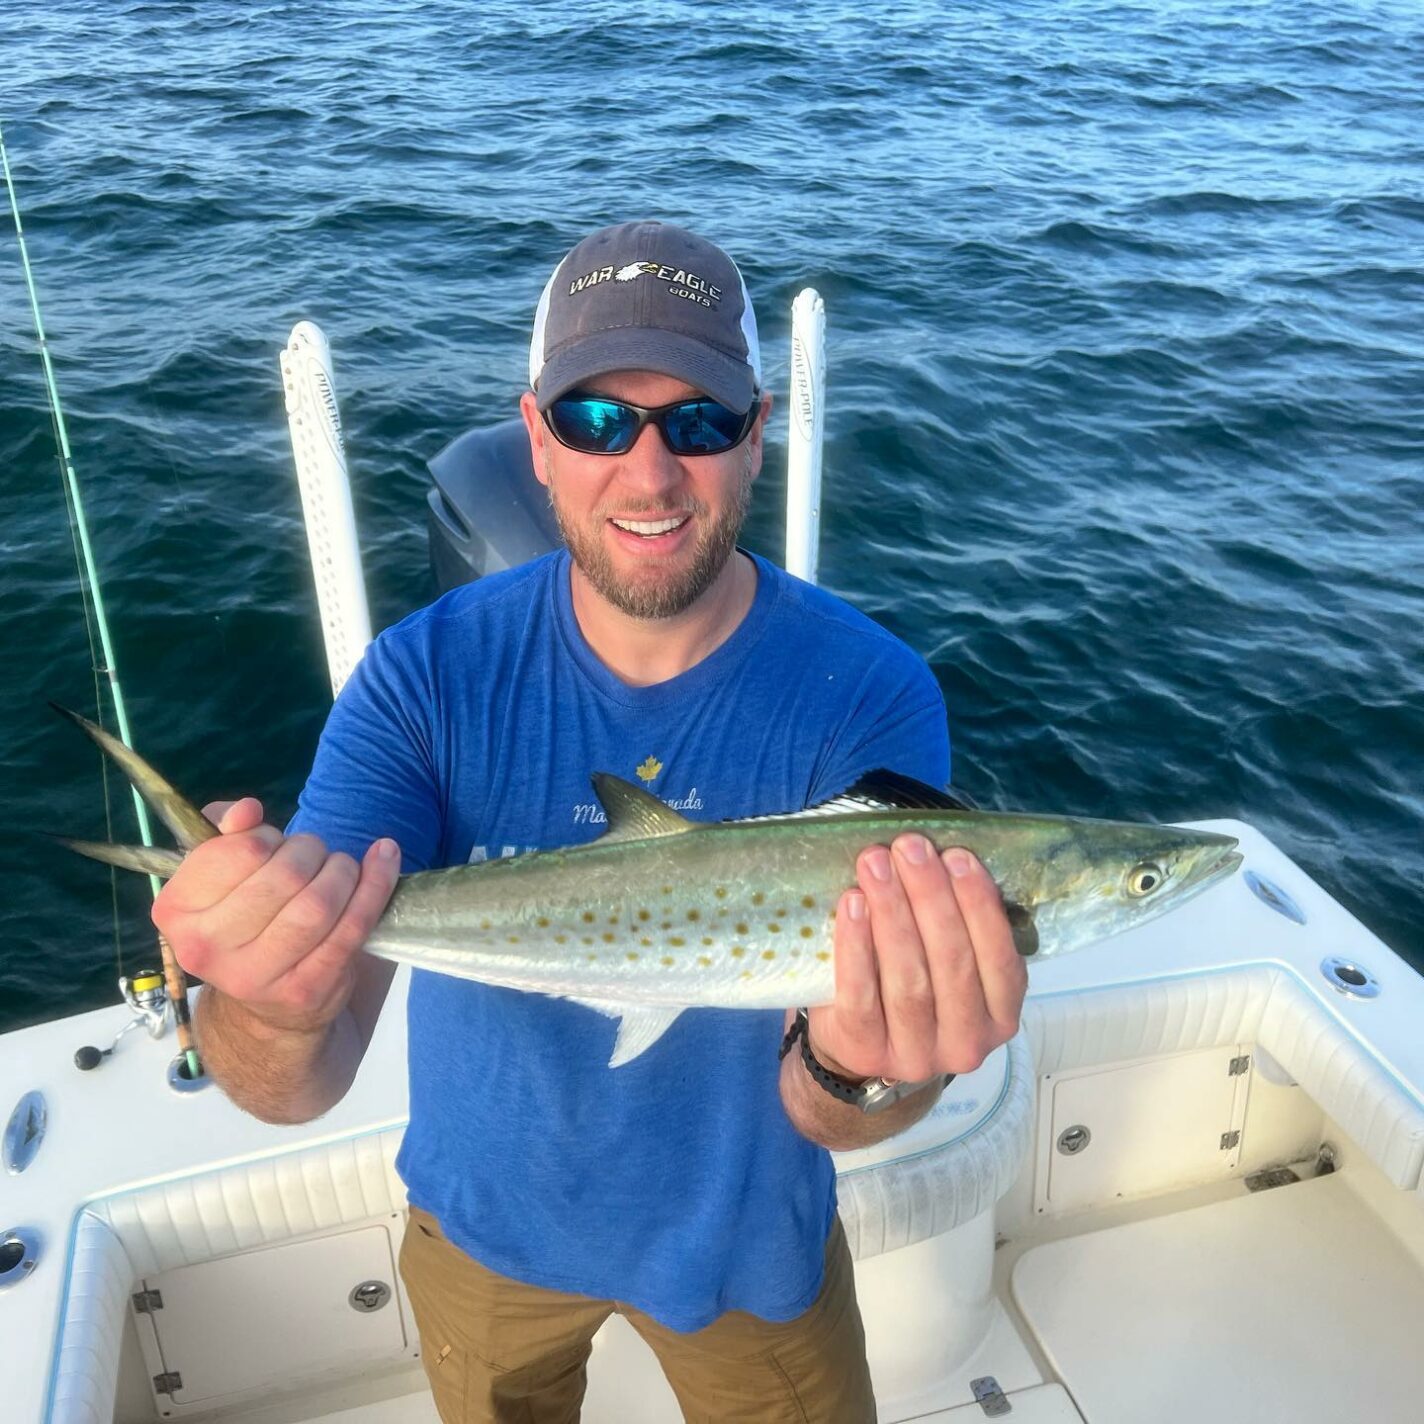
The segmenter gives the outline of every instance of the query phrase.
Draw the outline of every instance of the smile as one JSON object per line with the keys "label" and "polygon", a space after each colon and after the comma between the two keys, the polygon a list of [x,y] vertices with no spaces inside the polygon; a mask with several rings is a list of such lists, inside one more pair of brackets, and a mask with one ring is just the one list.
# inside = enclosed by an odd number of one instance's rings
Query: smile
{"label": "smile", "polygon": [[644,537],[653,537],[679,528],[688,521],[689,514],[671,518],[649,521],[643,521],[612,518],[610,522],[627,532]]}

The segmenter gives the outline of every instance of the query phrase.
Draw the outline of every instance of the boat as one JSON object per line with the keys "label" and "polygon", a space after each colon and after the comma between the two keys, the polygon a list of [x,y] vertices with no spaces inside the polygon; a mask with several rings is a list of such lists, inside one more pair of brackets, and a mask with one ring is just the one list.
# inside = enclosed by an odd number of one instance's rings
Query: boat
{"label": "boat", "polygon": [[[949,1086],[934,1111],[904,1134],[865,1150],[836,1153],[839,1207],[852,1252],[881,1424],[965,1424],[1000,1417],[1028,1424],[1196,1424],[1200,1421],[1405,1424],[1424,1412],[1424,980],[1255,827],[1236,819],[1190,823],[1239,838],[1243,869],[1173,913],[1077,954],[1035,965],[1019,1034]],[[435,1424],[409,1303],[395,1268],[407,1207],[394,1162],[407,1114],[403,969],[351,1091],[328,1115],[301,1126],[269,1126],[240,1112],[177,1051],[158,972],[124,982],[127,1002],[0,1035],[0,1334],[7,1355],[4,1424],[134,1424],[186,1420],[260,1424]],[[284,356],[284,375],[334,690],[370,636],[328,352],[318,329],[303,322]],[[538,553],[553,539],[519,433],[509,424],[463,435],[432,461],[431,559],[442,584],[479,575]],[[812,293],[794,307],[787,567],[815,578],[824,311]],[[583,1418],[590,1424],[668,1424],[681,1415],[651,1351],[616,1313],[595,1338]]]}

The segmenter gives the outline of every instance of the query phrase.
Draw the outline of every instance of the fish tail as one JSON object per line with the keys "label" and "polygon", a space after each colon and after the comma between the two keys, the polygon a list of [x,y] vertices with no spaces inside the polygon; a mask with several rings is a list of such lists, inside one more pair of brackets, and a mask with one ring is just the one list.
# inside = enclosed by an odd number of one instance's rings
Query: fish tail
{"label": "fish tail", "polygon": [[166,879],[172,875],[184,859],[183,852],[159,847],[131,846],[89,841],[57,836],[55,840],[68,849],[88,858],[121,868],[155,876]]}
{"label": "fish tail", "polygon": [[[218,829],[180,792],[146,761],[119,739],[75,712],[51,702],[53,708],[80,728],[118,766],[185,851],[219,834]],[[148,869],[128,862],[120,862],[86,849],[79,852],[130,869]],[[135,854],[145,853],[136,848],[113,847],[114,851],[133,849]],[[154,870],[155,874],[171,873],[171,869],[166,872]],[[71,843],[71,848],[78,849],[79,844]]]}

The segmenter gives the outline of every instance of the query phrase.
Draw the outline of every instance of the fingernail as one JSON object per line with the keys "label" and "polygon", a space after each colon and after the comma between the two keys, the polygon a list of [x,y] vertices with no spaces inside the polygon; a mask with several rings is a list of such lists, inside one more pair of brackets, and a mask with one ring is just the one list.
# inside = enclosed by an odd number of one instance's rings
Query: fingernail
{"label": "fingernail", "polygon": [[846,909],[849,919],[855,922],[863,921],[866,914],[866,903],[864,895],[859,892],[850,892],[846,898]]}
{"label": "fingernail", "polygon": [[378,859],[388,862],[397,859],[399,855],[399,849],[397,843],[389,838],[382,838],[376,842],[376,852]]}
{"label": "fingernail", "polygon": [[929,844],[922,836],[914,835],[900,838],[895,844],[896,848],[908,862],[918,865],[923,864],[928,860],[930,850]]}
{"label": "fingernail", "polygon": [[875,879],[884,882],[889,880],[891,872],[890,854],[882,847],[875,847],[867,853],[865,858],[868,871]]}
{"label": "fingernail", "polygon": [[963,850],[956,847],[947,852],[946,857],[948,868],[952,876],[961,877],[966,875],[970,872],[971,866],[970,856]]}

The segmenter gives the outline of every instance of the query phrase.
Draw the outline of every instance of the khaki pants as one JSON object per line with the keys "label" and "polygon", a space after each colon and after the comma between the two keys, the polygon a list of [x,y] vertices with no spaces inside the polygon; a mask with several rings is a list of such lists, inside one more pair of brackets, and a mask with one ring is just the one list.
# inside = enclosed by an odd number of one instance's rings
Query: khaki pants
{"label": "khaki pants", "polygon": [[491,1271],[446,1240],[434,1215],[412,1206],[399,1264],[415,1312],[424,1364],[443,1424],[572,1424],[579,1419],[592,1337],[612,1312],[622,1313],[655,1352],[690,1424],[874,1424],[875,1415],[848,1246],[838,1219],[828,1240],[824,1283],[816,1300],[796,1320],[775,1324],[740,1311],[729,1311],[700,1331],[679,1334],[628,1305],[527,1285]]}

